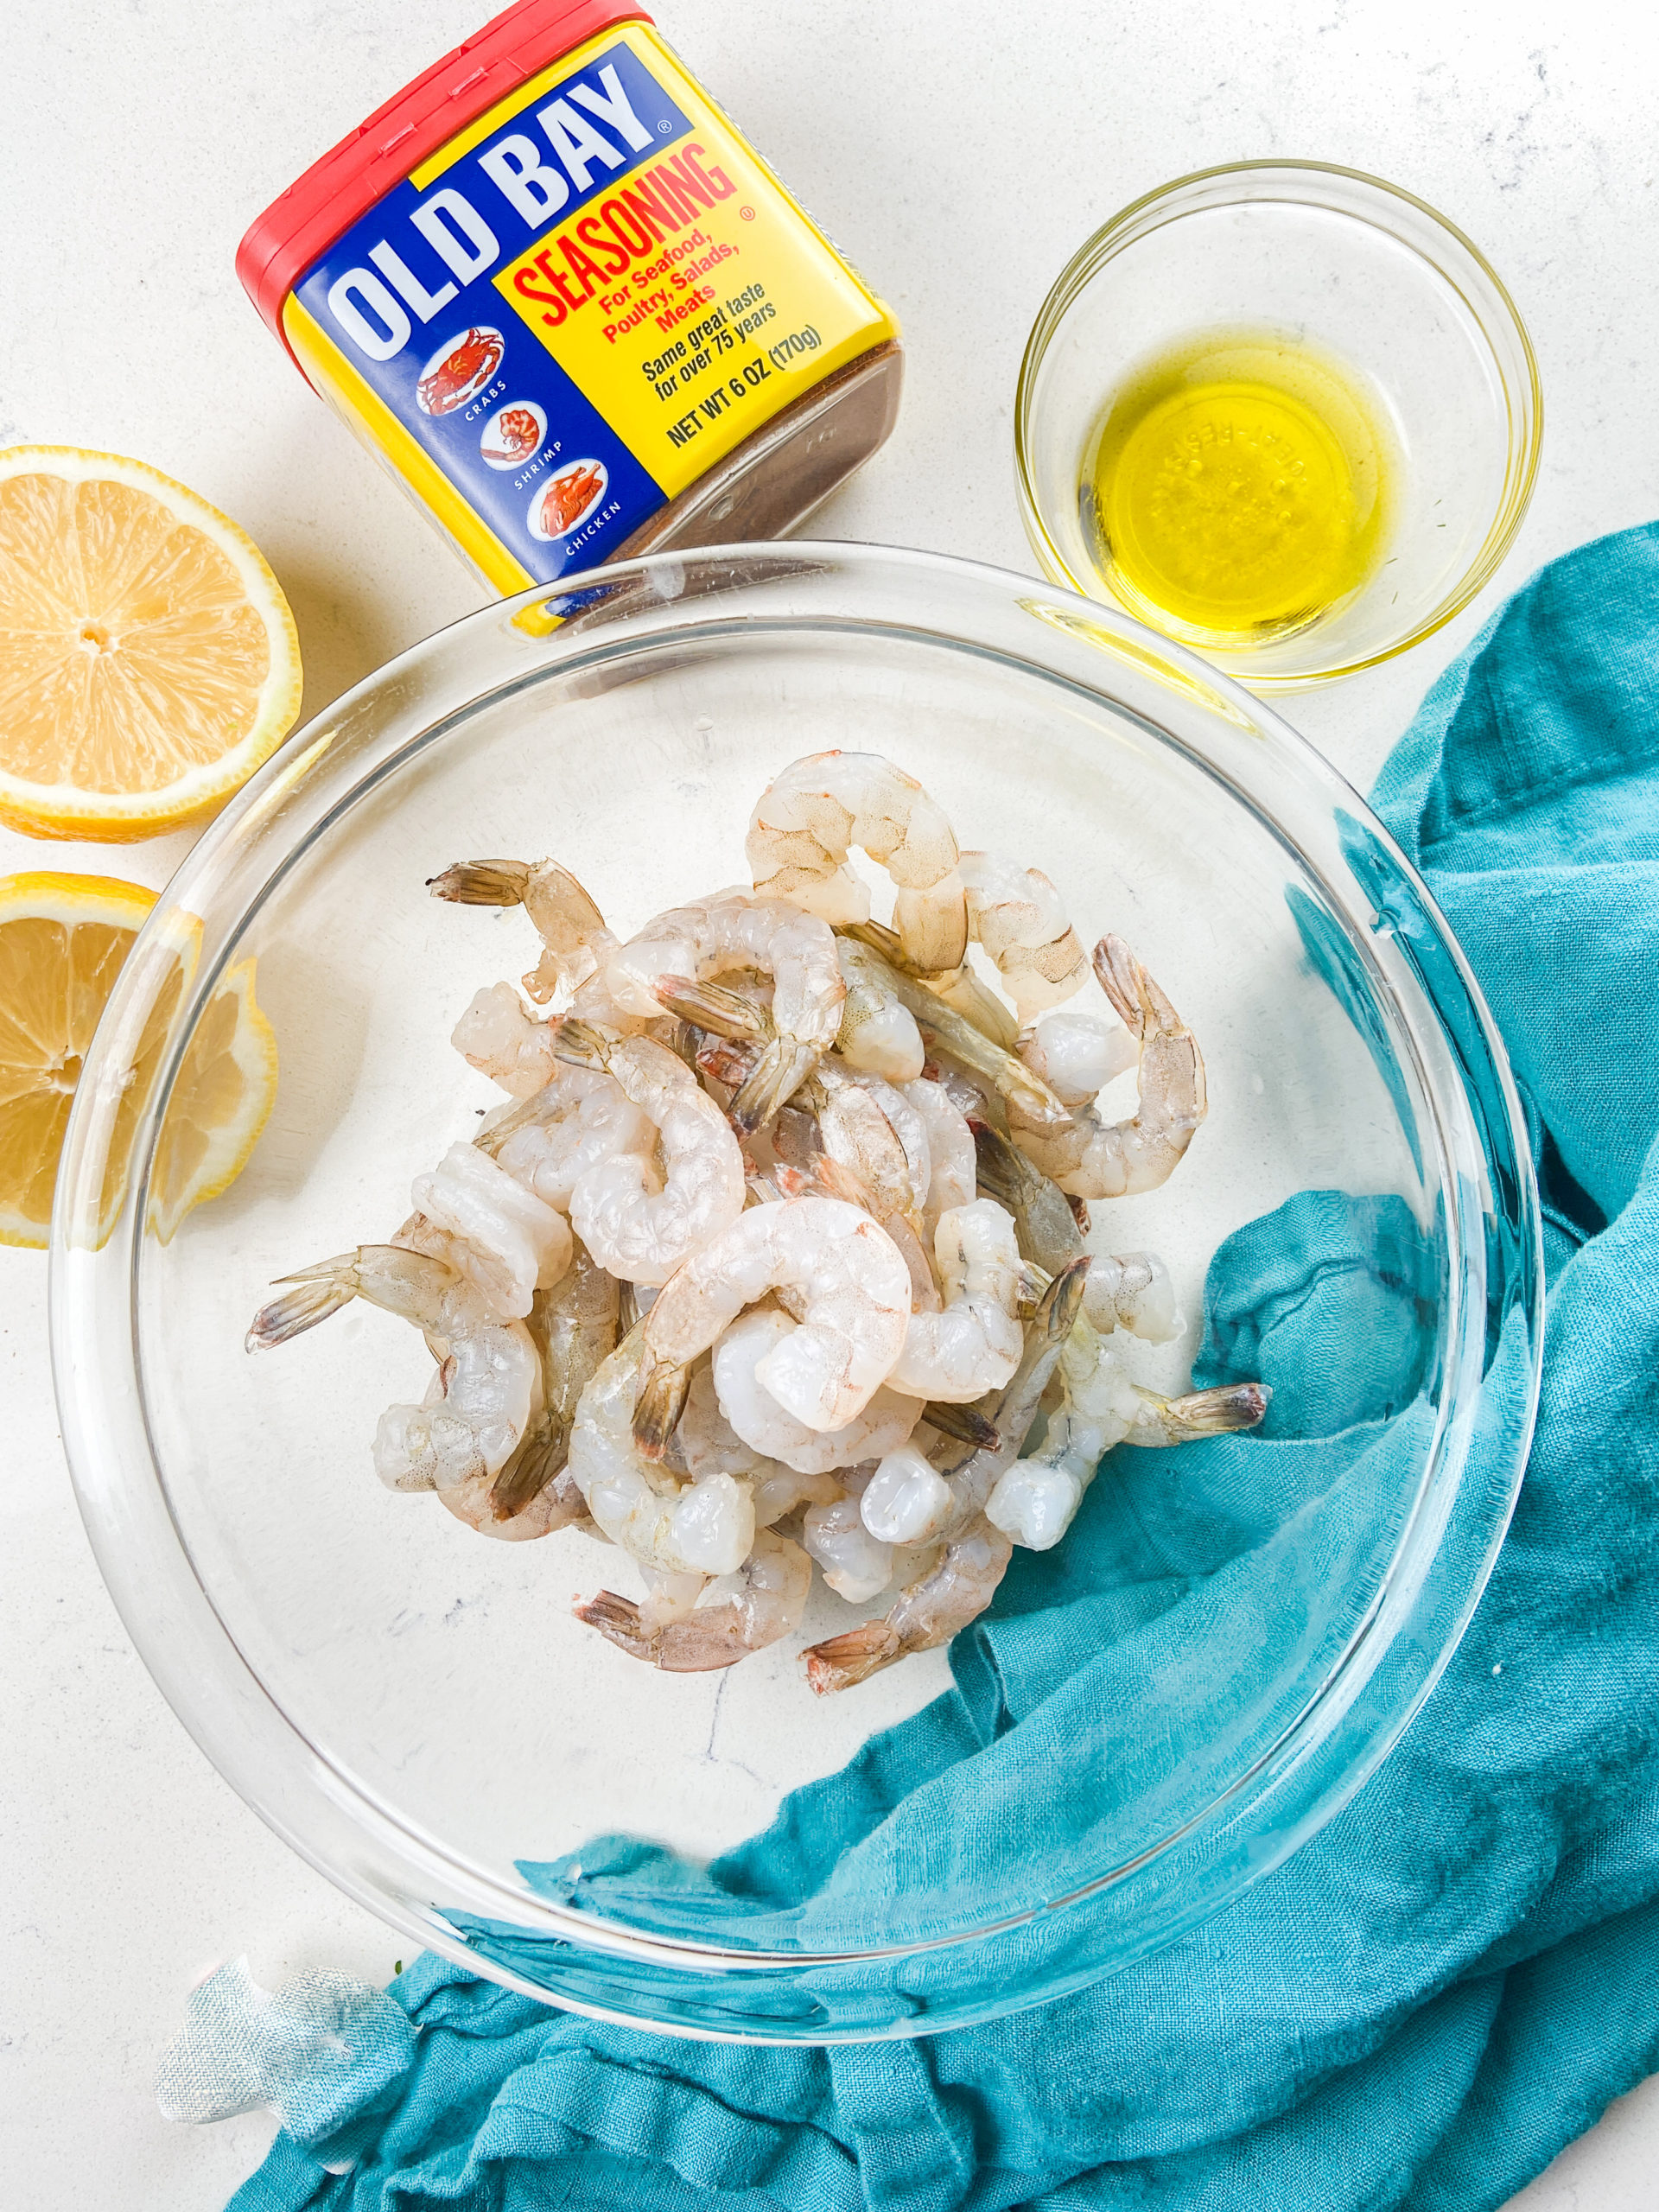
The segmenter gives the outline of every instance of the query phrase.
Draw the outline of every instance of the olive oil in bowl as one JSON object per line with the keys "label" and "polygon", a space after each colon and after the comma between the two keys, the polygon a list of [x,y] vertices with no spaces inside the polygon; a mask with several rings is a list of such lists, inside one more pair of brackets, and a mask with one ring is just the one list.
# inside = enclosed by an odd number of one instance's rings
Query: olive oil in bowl
{"label": "olive oil in bowl", "polygon": [[1201,645],[1267,639],[1304,629],[1348,601],[1383,562],[1400,462],[1382,406],[1368,396],[1357,375],[1332,356],[1276,334],[1233,328],[1199,334],[1147,362],[1109,398],[1085,449],[1078,499],[1084,535],[1105,582],[1127,607],[1157,626]]}

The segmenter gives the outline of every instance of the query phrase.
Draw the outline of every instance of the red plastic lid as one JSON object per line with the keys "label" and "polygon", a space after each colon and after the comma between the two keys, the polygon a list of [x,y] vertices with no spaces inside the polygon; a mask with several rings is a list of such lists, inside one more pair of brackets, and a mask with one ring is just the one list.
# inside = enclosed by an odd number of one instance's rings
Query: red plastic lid
{"label": "red plastic lid", "polygon": [[236,266],[242,283],[272,331],[287,343],[280,321],[283,301],[302,272],[384,195],[480,116],[559,58],[615,23],[653,21],[645,8],[625,0],[518,0],[476,34],[400,91],[308,169],[255,220],[238,246]]}

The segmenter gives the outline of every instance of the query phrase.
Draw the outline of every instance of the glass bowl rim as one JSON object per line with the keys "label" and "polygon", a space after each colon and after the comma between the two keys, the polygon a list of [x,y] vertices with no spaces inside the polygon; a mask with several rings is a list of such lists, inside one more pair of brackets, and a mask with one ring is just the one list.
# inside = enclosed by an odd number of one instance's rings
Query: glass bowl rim
{"label": "glass bowl rim", "polygon": [[[1481,545],[1450,593],[1399,639],[1350,660],[1244,675],[1241,665],[1227,671],[1262,692],[1289,692],[1337,680],[1389,661],[1436,633],[1465,608],[1491,580],[1510,549],[1531,501],[1541,459],[1545,400],[1535,353],[1524,320],[1510,290],[1482,250],[1457,225],[1419,195],[1367,171],[1312,159],[1246,159],[1190,172],[1149,190],[1114,213],[1079,245],[1049,289],[1027,334],[1016,384],[1014,437],[1016,483],[1021,519],[1028,542],[1049,580],[1093,601],[1090,580],[1075,575],[1048,528],[1032,454],[1039,408],[1035,389],[1044,359],[1065,314],[1093,276],[1118,251],[1160,226],[1141,220],[1150,212],[1217,179],[1294,176],[1334,178],[1376,198],[1379,214],[1395,201],[1409,208],[1451,242],[1492,296],[1484,309],[1443,267],[1436,272],[1457,289],[1490,346],[1508,406],[1509,444],[1503,494]],[[1524,385],[1516,389],[1488,329],[1489,316],[1506,327],[1526,372]],[[1231,206],[1272,204],[1271,194],[1242,192],[1205,202],[1203,213]],[[1373,219],[1353,207],[1326,203],[1332,211],[1357,222]],[[1166,222],[1200,210],[1173,207]],[[1396,239],[1425,259],[1419,246],[1395,233]],[[1305,193],[1296,204],[1321,204]]]}
{"label": "glass bowl rim", "polygon": [[[87,1060],[66,1141],[53,1226],[50,1296],[53,1368],[72,1480],[99,1565],[133,1641],[174,1711],[220,1773],[278,1834],[330,1880],[418,1940],[546,2002],[550,1992],[509,1971],[457,1936],[452,1944],[411,1906],[401,1915],[359,1870],[354,1875],[312,1843],[289,1807],[296,1774],[285,1776],[290,1791],[252,1787],[222,1716],[203,1717],[219,1689],[186,1681],[180,1669],[156,1657],[162,1634],[147,1609],[131,1561],[123,1555],[104,1468],[98,1464],[98,1421],[87,1419],[87,1402],[118,1395],[123,1382],[94,1369],[89,1268],[124,1284],[122,1295],[136,1303],[143,1222],[143,1194],[162,1114],[201,1008],[236,950],[238,938],[276,882],[305,847],[472,714],[563,667],[582,666],[708,630],[709,616],[695,596],[688,600],[676,627],[661,620],[635,640],[631,626],[642,608],[626,605],[615,626],[623,643],[575,623],[527,640],[550,658],[533,676],[505,669],[458,709],[421,707],[427,718],[416,734],[365,736],[365,714],[380,693],[395,698],[413,669],[441,659],[493,626],[523,629],[522,618],[562,604],[568,608],[633,579],[647,583],[643,613],[660,618],[676,607],[687,572],[709,563],[745,584],[774,569],[783,578],[892,569],[994,588],[1009,603],[1030,616],[1035,580],[987,564],[921,550],[843,543],[787,540],[652,556],[567,578],[551,591],[545,584],[477,611],[412,645],[363,679],[291,736],[207,829],[159,899],[122,972]],[[302,1727],[249,1662],[200,1579],[168,1495],[166,1478],[144,1418],[142,1424],[150,1455],[147,1467],[121,1471],[126,1485],[148,1481],[155,1488],[178,1556],[211,1620],[215,1651],[238,1675],[234,1691],[244,1699],[250,1689],[278,1723],[313,1791],[320,1787],[336,1802],[346,1797],[356,1833],[402,1851],[401,1865],[447,1877],[454,1894],[468,1894],[535,1919],[544,1930],[595,1950],[673,1967],[711,1965],[719,1969],[866,1965],[969,1945],[1098,1894],[1184,1844],[1258,1789],[1270,1792],[1287,1761],[1287,1746],[1306,1738],[1316,1750],[1326,1738],[1307,1737],[1316,1714],[1334,1710],[1325,1734],[1332,1733],[1370,1675],[1353,1685],[1351,1663],[1378,1621],[1389,1580],[1305,1704],[1263,1755],[1217,1791],[1198,1814],[1128,1862],[1025,1912],[998,1916],[945,1935],[842,1950],[773,1952],[668,1935],[594,1917],[518,1887],[389,1805],[376,1790],[309,1741]],[[169,1043],[145,1107],[134,1119],[128,1157],[143,1164],[129,1179],[125,1202],[115,1230],[96,1247],[77,1224],[97,1218],[105,1154],[96,1153],[88,1134],[100,1114],[107,1128],[113,1114],[107,1064],[136,1033],[130,1016],[146,970],[172,959],[174,909],[204,883],[211,887],[217,861],[313,773],[325,781],[335,737],[344,740],[352,779],[344,796],[332,798],[298,841],[290,833],[281,854],[267,857],[259,887],[225,924],[207,899],[183,910],[200,920],[205,936],[219,927],[226,941],[217,957],[201,961],[175,1011]],[[1122,664],[1133,670],[1160,663],[1175,690],[1200,698],[1219,744],[1221,727],[1236,723],[1254,740],[1281,747],[1383,844],[1419,890],[1473,1005],[1503,1105],[1503,1122],[1522,1161],[1518,1197],[1535,1259],[1541,1247],[1541,1222],[1524,1137],[1524,1120],[1500,1039],[1459,947],[1419,878],[1364,802],[1308,741],[1242,686],[1187,648],[1147,629],[1122,611],[1061,591],[1071,607],[1040,607],[1033,611],[1096,638],[1103,629],[1120,638]],[[1370,1741],[1366,1758],[1349,1772],[1340,1794],[1319,1799],[1319,1809],[1281,1839],[1281,1847],[1243,1878],[1249,1879],[1287,1853],[1336,1812],[1397,1741],[1449,1660],[1485,1583],[1509,1521],[1525,1458],[1538,1390],[1537,1301],[1535,1297],[1528,1404],[1504,1495],[1488,1503],[1484,1564],[1456,1604],[1454,1629],[1430,1661],[1408,1705],[1391,1713],[1387,1731]],[[1007,662],[1023,672],[1048,677],[1060,687],[1089,688],[1114,711],[1127,715],[1191,760],[1192,747],[1099,683],[1086,687],[1045,665],[1035,646],[1024,661],[959,632],[859,615],[839,625],[869,629]],[[1449,1330],[1448,1352],[1476,1398],[1484,1377],[1467,1325]],[[135,1311],[129,1311],[125,1354],[131,1360],[127,1388],[142,1406],[145,1389]],[[1443,1457],[1447,1420],[1442,1413],[1420,1483],[1419,1506]],[[559,1996],[570,2009],[639,2026],[642,2015]],[[766,626],[739,610],[714,627],[758,635]],[[1246,796],[1201,754],[1195,764],[1209,770],[1234,804],[1249,804]],[[1449,1207],[1467,1204],[1446,1175],[1444,1148],[1437,1135],[1443,1192]],[[1439,1538],[1406,1602],[1408,1609],[1423,1600]],[[1470,1297],[1466,1275],[1458,1274],[1456,1251],[1475,1251],[1459,1239],[1453,1248],[1453,1297]],[[791,628],[814,627],[809,617],[793,609],[779,621]],[[1439,1110],[1433,1084],[1426,1071],[1419,1071],[1432,1112]],[[1406,1533],[1419,1523],[1419,1508],[1413,1508]],[[1300,860],[1308,859],[1300,841],[1292,841]],[[810,2039],[826,2042],[848,2039],[831,2034]],[[779,2040],[762,2034],[738,2039]],[[1230,1888],[1214,1905],[1237,1892]],[[694,2026],[677,2031],[709,2033]]]}

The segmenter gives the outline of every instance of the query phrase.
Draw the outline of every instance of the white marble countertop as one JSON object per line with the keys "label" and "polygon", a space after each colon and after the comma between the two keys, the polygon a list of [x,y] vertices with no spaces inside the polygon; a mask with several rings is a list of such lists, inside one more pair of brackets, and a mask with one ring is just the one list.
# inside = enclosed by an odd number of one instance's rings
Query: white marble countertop
{"label": "white marble countertop", "polygon": [[[1141,1],[813,0],[758,14],[745,0],[661,0],[661,27],[899,313],[910,358],[905,412],[890,447],[817,518],[818,534],[943,549],[1034,573],[1016,516],[1011,464],[1011,397],[1024,334],[1050,281],[1084,235],[1128,200],[1187,169],[1265,154],[1318,157],[1382,174],[1440,207],[1487,250],[1530,323],[1548,397],[1545,453],[1535,504],[1499,582],[1451,629],[1387,668],[1293,702],[1290,716],[1363,786],[1432,678],[1501,594],[1548,556],[1652,514],[1659,478],[1659,419],[1649,397],[1659,300],[1649,280],[1659,24],[1649,11],[1539,0],[1195,0],[1161,9]],[[0,439],[67,442],[138,454],[196,487],[247,527],[270,558],[298,618],[312,711],[390,655],[480,603],[478,587],[301,383],[239,291],[232,259],[243,227],[307,162],[484,19],[488,1],[63,0],[12,11],[0,113]],[[48,1370],[42,1255],[0,1249],[1,1707],[7,1779],[0,1824],[0,2158],[10,2201],[34,2212],[178,2212],[220,2205],[271,2132],[259,2117],[192,2131],[159,2119],[149,2082],[188,1986],[212,1962],[245,1948],[261,1980],[328,1962],[384,1980],[401,1943],[294,1858],[223,1785],[170,1714],[130,1648],[94,1570],[63,1469]],[[1659,2078],[1656,2076],[1515,2202],[1527,2212],[1650,2212],[1659,2182]],[[49,865],[164,881],[188,839],[121,849],[41,846],[0,830],[0,870]]]}

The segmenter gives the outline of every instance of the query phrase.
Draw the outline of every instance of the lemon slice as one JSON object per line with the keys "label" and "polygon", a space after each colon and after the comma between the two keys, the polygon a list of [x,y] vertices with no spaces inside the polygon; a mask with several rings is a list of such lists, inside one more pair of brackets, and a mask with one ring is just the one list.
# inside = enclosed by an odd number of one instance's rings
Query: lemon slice
{"label": "lemon slice", "polygon": [[36,836],[119,842],[154,835],[216,809],[276,747],[298,713],[302,680],[297,638],[289,608],[267,563],[244,531],[189,490],[138,461],[67,448],[16,446],[0,452],[0,822]]}
{"label": "lemon slice", "polygon": [[[113,982],[156,899],[148,889],[110,878],[37,873],[0,878],[0,1243],[42,1248],[47,1243],[57,1166],[80,1068]],[[221,1192],[245,1164],[271,1107],[276,1086],[276,1041],[253,997],[251,961],[232,970],[209,1002],[188,1048],[158,1142],[150,1221],[165,1242],[191,1206]],[[125,1160],[132,1124],[149,1096],[194,955],[194,944],[181,946],[174,975],[157,991],[131,1062],[132,1073],[118,1103],[111,1160]],[[115,1182],[104,1191],[100,1230],[105,1234],[120,1205],[122,1188]]]}

